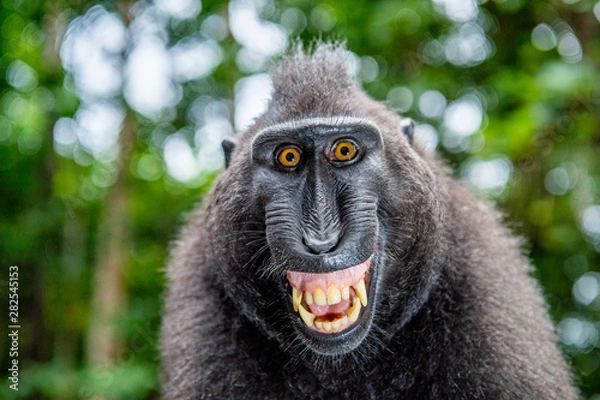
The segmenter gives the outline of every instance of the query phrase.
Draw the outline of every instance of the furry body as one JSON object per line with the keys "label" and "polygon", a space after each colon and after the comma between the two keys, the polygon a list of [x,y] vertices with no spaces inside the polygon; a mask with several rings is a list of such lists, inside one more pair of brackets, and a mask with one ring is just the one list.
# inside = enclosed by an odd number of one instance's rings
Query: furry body
{"label": "furry body", "polygon": [[[531,266],[521,252],[519,241],[501,225],[501,216],[491,206],[476,200],[460,183],[451,178],[444,164],[402,135],[398,117],[360,91],[344,69],[341,49],[331,45],[320,45],[311,57],[299,50],[276,69],[273,76],[275,91],[267,111],[246,131],[241,133],[230,163],[201,208],[192,214],[176,245],[168,271],[169,283],[161,340],[164,375],[163,393],[166,399],[200,398],[263,399],[303,398],[444,399],[576,399],[577,395],[555,338],[539,288],[530,275]],[[253,138],[261,129],[305,118],[334,118],[359,117],[373,122],[382,132],[385,152],[379,189],[378,215],[386,245],[381,263],[373,323],[365,340],[356,348],[343,354],[323,355],[306,346],[297,333],[299,319],[283,305],[290,301],[281,270],[265,237],[265,205],[249,155]]]}

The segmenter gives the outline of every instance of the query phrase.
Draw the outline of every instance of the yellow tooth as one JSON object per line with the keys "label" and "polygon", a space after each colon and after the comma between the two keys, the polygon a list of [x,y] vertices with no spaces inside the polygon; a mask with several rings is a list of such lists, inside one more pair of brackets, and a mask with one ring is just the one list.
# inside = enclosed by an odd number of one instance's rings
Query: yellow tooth
{"label": "yellow tooth", "polygon": [[341,299],[341,293],[337,286],[336,285],[332,285],[328,287],[327,298],[327,303],[328,305],[332,305],[340,303]]}
{"label": "yellow tooth", "polygon": [[363,306],[366,306],[368,302],[366,288],[364,278],[355,286],[354,287],[359,298]]}
{"label": "yellow tooth", "polygon": [[346,314],[352,323],[356,322],[358,319],[360,312],[361,308],[361,304],[359,299],[355,298],[353,302],[353,304],[346,312]]}
{"label": "yellow tooth", "polygon": [[321,306],[325,306],[327,305],[327,301],[325,293],[319,286],[317,286],[313,293],[313,299],[315,304]]}
{"label": "yellow tooth", "polygon": [[313,303],[313,298],[312,294],[308,291],[305,291],[304,294],[304,298],[306,302],[307,305],[312,305]]}
{"label": "yellow tooth", "polygon": [[328,321],[324,321],[323,324],[323,328],[326,332],[330,332],[332,329],[332,323]]}
{"label": "yellow tooth", "polygon": [[299,304],[299,313],[301,317],[301,318],[308,327],[313,327],[314,319],[315,321],[316,316],[305,309],[302,305],[303,304]]}
{"label": "yellow tooth", "polygon": [[314,320],[314,324],[316,328],[322,329],[322,321],[320,321],[316,320],[315,322]]}
{"label": "yellow tooth", "polygon": [[350,290],[349,286],[344,286],[341,293],[343,301],[344,300],[348,300],[350,297]]}
{"label": "yellow tooth", "polygon": [[349,322],[349,318],[346,316],[342,316],[344,317],[337,319],[340,321],[342,329],[343,328],[347,326]]}
{"label": "yellow tooth", "polygon": [[302,299],[302,292],[296,289],[297,288],[292,288],[292,296],[294,312],[295,311],[297,312]]}
{"label": "yellow tooth", "polygon": [[332,328],[337,331],[338,330],[340,329],[342,320],[340,319],[342,318],[338,318],[331,322]]}

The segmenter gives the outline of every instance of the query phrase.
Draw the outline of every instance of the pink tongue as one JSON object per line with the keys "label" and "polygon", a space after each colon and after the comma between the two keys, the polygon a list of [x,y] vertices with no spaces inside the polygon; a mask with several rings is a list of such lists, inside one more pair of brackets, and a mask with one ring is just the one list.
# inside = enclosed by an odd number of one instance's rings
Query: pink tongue
{"label": "pink tongue", "polygon": [[342,299],[341,302],[334,305],[320,306],[313,304],[309,306],[311,312],[317,316],[323,316],[329,314],[341,314],[345,312],[350,306],[350,299],[346,300]]}

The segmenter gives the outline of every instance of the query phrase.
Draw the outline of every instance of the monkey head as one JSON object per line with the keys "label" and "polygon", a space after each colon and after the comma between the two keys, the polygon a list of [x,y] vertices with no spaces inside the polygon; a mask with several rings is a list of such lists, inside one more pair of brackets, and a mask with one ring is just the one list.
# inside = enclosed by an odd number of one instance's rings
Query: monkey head
{"label": "monkey head", "polygon": [[[436,280],[444,250],[442,228],[443,206],[438,199],[435,177],[428,166],[427,156],[412,142],[413,124],[365,95],[346,72],[342,49],[318,49],[310,56],[300,52],[282,64],[273,76],[274,94],[266,112],[240,137],[235,147],[230,141],[224,144],[228,166],[218,183],[213,203],[226,212],[215,213],[213,218],[225,218],[216,225],[229,224],[231,231],[216,248],[225,248],[232,258],[221,267],[223,281],[231,298],[256,326],[287,348],[303,346],[320,355],[341,355],[354,351],[369,339],[392,334],[402,327],[422,305]],[[244,252],[235,249],[244,243]]]}

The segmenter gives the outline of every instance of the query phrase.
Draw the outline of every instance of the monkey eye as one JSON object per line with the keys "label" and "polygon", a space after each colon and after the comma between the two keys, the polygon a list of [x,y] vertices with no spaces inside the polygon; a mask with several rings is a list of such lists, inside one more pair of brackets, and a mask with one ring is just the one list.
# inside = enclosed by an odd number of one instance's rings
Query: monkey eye
{"label": "monkey eye", "polygon": [[296,146],[292,145],[286,145],[280,149],[277,153],[276,158],[279,164],[286,168],[291,168],[296,167],[299,163],[301,159],[301,155],[302,153],[300,149]]}
{"label": "monkey eye", "polygon": [[359,149],[356,143],[350,140],[346,139],[342,139],[334,143],[328,155],[330,160],[336,162],[345,162],[353,160],[358,154]]}

